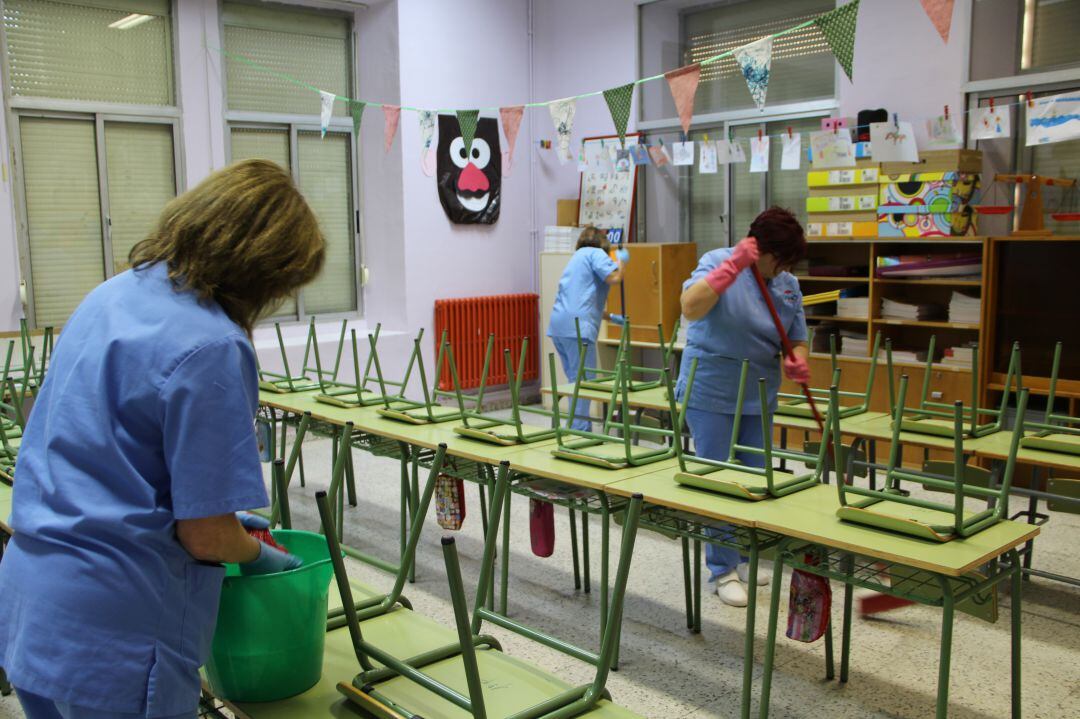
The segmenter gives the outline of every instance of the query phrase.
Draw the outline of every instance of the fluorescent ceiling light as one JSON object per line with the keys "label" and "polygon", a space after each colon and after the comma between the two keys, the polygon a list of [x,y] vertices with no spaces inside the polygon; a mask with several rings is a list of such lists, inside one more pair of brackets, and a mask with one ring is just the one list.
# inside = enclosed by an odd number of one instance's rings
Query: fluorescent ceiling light
{"label": "fluorescent ceiling light", "polygon": [[153,15],[141,14],[136,13],[127,16],[117,21],[110,24],[108,28],[123,30],[130,29],[146,22],[152,19]]}

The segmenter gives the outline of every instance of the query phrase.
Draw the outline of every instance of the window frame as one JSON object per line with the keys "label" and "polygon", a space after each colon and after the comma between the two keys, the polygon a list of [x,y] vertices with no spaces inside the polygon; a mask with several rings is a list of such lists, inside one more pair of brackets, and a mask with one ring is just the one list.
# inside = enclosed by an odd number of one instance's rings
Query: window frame
{"label": "window frame", "polygon": [[[320,117],[316,115],[230,110],[225,63],[227,59],[223,57],[220,66],[220,77],[223,136],[226,162],[232,162],[231,134],[232,128],[275,130],[287,129],[289,134],[290,175],[299,186],[298,133],[302,131],[321,132]],[[366,269],[364,262],[364,243],[360,191],[361,142],[352,134],[352,117],[332,115],[326,132],[344,132],[347,136],[351,186],[349,196],[353,243],[353,278],[356,301],[356,309],[316,315],[319,321],[363,318],[365,303],[364,292]],[[348,54],[347,63],[349,74],[347,85],[350,95],[357,98],[359,76],[356,28],[354,14],[285,0],[279,0],[279,4],[288,8],[343,17],[348,23],[347,44]],[[302,288],[296,295],[297,315],[281,314],[262,319],[256,326],[263,327],[279,323],[286,326],[306,324],[315,316],[305,311]],[[224,6],[226,0],[217,0],[218,29],[223,47],[226,29]],[[258,6],[264,3],[253,3],[246,0],[228,0]]]}
{"label": "window frame", "polygon": [[174,180],[177,196],[186,189],[186,170],[182,140],[180,79],[181,71],[177,40],[179,36],[177,0],[169,0],[169,25],[172,44],[173,105],[164,106],[48,98],[27,96],[15,97],[11,95],[10,70],[6,33],[0,27],[0,69],[3,79],[3,102],[12,156],[12,183],[16,225],[16,243],[18,254],[19,280],[27,292],[23,307],[24,315],[31,328],[39,329],[35,307],[21,132],[21,118],[44,118],[77,121],[93,121],[95,125],[95,153],[97,168],[103,260],[103,282],[116,275],[112,259],[112,244],[108,196],[107,161],[104,134],[104,122],[129,122],[139,124],[165,124],[172,126]]}

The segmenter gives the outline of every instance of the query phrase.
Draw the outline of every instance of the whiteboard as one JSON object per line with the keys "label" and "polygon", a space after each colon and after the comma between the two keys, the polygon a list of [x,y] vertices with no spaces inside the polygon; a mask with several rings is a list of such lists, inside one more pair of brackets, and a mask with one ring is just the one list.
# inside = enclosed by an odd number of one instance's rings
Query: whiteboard
{"label": "whiteboard", "polygon": [[[620,147],[619,138],[615,135],[601,137],[585,138],[580,149],[584,162],[580,180],[578,225],[592,225],[607,232],[612,245],[630,241],[635,211],[636,187],[639,166],[631,162],[628,171],[618,171],[615,166],[615,156]],[[626,148],[639,144],[641,137],[640,133],[626,135]]]}

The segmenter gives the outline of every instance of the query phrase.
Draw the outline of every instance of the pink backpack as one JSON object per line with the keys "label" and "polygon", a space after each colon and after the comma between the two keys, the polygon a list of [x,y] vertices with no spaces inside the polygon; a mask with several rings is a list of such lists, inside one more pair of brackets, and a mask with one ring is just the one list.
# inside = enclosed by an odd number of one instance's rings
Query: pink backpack
{"label": "pink backpack", "polygon": [[828,579],[800,570],[793,570],[790,586],[788,622],[786,636],[791,639],[804,642],[813,642],[820,638],[828,628],[831,615],[831,587]]}
{"label": "pink backpack", "polygon": [[436,478],[435,492],[436,506],[436,516],[439,526],[447,530],[460,530],[466,515],[466,510],[464,486],[463,480],[443,474]]}

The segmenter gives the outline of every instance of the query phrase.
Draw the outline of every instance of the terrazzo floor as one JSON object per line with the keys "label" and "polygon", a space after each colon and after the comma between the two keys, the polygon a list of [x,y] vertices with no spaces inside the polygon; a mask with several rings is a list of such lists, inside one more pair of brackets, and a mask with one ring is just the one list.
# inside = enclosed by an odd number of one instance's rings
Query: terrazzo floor
{"label": "terrazzo floor", "polygon": [[[702,630],[698,636],[686,630],[679,542],[644,531],[637,538],[625,608],[620,671],[612,674],[607,685],[615,701],[648,718],[727,718],[737,716],[741,681],[745,610],[729,607],[710,594],[703,597]],[[846,684],[824,679],[823,643],[802,644],[779,636],[770,716],[783,719],[914,718],[934,716],[941,612],[933,607],[911,606],[854,621],[851,677]],[[511,509],[511,548],[510,610],[515,618],[590,648],[598,644],[599,526],[593,521],[592,594],[573,589],[568,522],[565,510],[556,508],[556,548],[553,557],[540,560],[529,551],[527,502],[516,496]],[[1024,584],[1023,621],[1024,717],[1052,719],[1080,715],[1080,589],[1038,578]],[[958,613],[955,626],[949,716],[958,719],[989,719],[1008,716],[1010,702],[1008,610],[1012,601],[1007,591],[999,596],[1001,619],[994,625]],[[346,543],[389,560],[396,559],[399,467],[396,461],[355,452],[359,507],[346,509]],[[442,531],[429,517],[418,552],[416,583],[405,590],[417,610],[452,627],[452,615],[439,541]],[[1080,577],[1077,543],[1079,516],[1054,513],[1036,543],[1034,567]],[[330,441],[316,438],[305,443],[307,486],[291,488],[294,527],[313,530],[317,524],[313,493],[328,484]],[[593,675],[590,666],[488,624],[486,630],[499,638],[508,653],[538,665],[572,683],[587,683]],[[462,530],[455,533],[467,593],[473,595],[483,546],[476,485],[466,484],[468,515]],[[764,586],[758,595],[755,680],[755,716],[770,590]],[[350,559],[350,576],[373,586],[389,588],[389,575]],[[0,718],[23,716],[13,696],[0,699]],[[837,585],[833,615],[839,627],[842,593]],[[784,578],[782,603],[786,608],[788,577]],[[618,538],[613,532],[613,569]]]}

